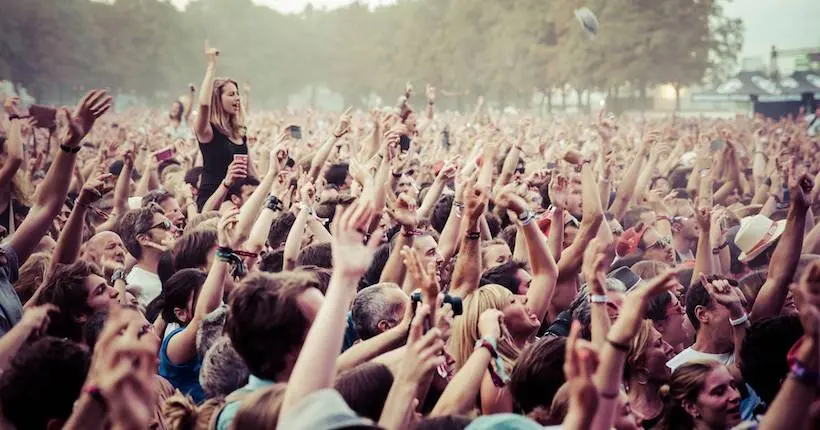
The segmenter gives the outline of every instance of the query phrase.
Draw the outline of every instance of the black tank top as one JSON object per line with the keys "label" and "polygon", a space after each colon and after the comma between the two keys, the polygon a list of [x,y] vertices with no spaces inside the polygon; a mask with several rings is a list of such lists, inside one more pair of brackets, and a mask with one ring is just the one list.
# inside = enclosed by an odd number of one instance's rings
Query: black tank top
{"label": "black tank top", "polygon": [[212,125],[213,133],[213,139],[208,143],[204,144],[200,142],[199,146],[203,159],[203,169],[197,197],[197,205],[200,210],[225,178],[229,165],[233,160],[233,156],[238,154],[247,155],[248,151],[247,141],[246,137],[242,137],[242,144],[238,145],[234,143],[225,135]]}

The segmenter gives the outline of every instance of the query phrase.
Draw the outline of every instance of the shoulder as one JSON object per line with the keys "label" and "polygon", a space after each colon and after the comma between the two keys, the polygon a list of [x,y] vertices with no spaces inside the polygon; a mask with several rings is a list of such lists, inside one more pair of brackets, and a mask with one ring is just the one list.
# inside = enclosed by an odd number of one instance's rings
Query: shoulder
{"label": "shoulder", "polygon": [[226,403],[220,412],[217,421],[217,430],[227,430],[229,429],[234,417],[238,411],[240,405],[240,401],[233,401],[235,402]]}
{"label": "shoulder", "polygon": [[17,253],[9,244],[0,246],[0,271],[11,283],[16,282],[19,270],[19,258]]}

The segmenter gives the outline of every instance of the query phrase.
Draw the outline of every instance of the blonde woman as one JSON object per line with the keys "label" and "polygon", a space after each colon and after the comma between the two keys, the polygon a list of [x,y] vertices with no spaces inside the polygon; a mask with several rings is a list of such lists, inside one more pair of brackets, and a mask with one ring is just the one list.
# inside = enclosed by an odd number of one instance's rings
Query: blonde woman
{"label": "blonde woman", "polygon": [[483,312],[489,309],[502,311],[504,323],[501,327],[501,335],[496,341],[496,350],[501,361],[503,369],[498,369],[494,372],[485,371],[480,387],[480,403],[482,412],[486,414],[501,411],[511,412],[513,408],[513,400],[508,388],[499,382],[509,375],[524,346],[526,346],[539,327],[541,321],[532,317],[532,313],[527,306],[527,296],[517,296],[499,285],[486,285],[476,290],[465,298],[463,304],[463,315],[454,321],[449,350],[455,359],[457,369],[461,369],[476,348],[476,343],[482,338],[479,333],[479,319]]}
{"label": "blonde woman", "polygon": [[203,168],[197,200],[197,205],[200,210],[215,191],[222,186],[228,187],[224,182],[229,166],[237,155],[244,165],[243,172],[246,176],[251,169],[245,128],[243,107],[237,82],[227,78],[215,78],[216,61],[219,51],[206,45],[207,68],[199,98],[199,112],[194,125],[194,129],[203,159]]}
{"label": "blonde woman", "polygon": [[640,323],[637,335],[633,338],[624,368],[624,380],[632,409],[641,420],[644,428],[651,428],[662,418],[663,402],[661,395],[661,389],[669,380],[670,370],[665,364],[674,354],[673,348],[663,340],[662,336],[654,327],[651,321],[645,320]]}

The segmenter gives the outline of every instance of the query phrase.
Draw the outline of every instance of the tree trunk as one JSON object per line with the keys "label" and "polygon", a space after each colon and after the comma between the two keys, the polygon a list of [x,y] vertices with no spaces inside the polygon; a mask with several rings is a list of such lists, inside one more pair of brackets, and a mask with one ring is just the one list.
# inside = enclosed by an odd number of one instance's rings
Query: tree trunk
{"label": "tree trunk", "polygon": [[552,89],[548,89],[546,94],[547,108],[547,113],[550,114],[552,113]]}
{"label": "tree trunk", "polygon": [[680,111],[680,92],[681,88],[679,84],[675,84],[674,88],[675,90],[675,111],[676,113]]}

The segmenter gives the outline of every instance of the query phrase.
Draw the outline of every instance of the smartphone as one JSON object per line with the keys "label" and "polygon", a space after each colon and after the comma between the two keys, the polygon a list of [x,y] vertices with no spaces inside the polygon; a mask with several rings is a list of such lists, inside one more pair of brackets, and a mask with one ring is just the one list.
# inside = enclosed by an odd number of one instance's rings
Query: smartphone
{"label": "smartphone", "polygon": [[52,107],[34,104],[29,109],[29,114],[35,121],[37,127],[46,128],[52,128],[56,126],[56,109]]}
{"label": "smartphone", "polygon": [[399,144],[400,146],[401,152],[405,152],[409,151],[411,140],[407,135],[401,135]]}
{"label": "smartphone", "polygon": [[161,162],[171,158],[174,157],[175,153],[175,148],[173,147],[168,147],[154,153],[155,158],[157,162]]}
{"label": "smartphone", "polygon": [[297,125],[292,125],[286,128],[292,138],[297,139],[302,139],[302,134],[301,127]]}
{"label": "smartphone", "polygon": [[713,141],[712,141],[710,145],[710,151],[712,152],[716,152],[720,151],[724,149],[726,145],[725,141],[721,139],[717,139]]}

